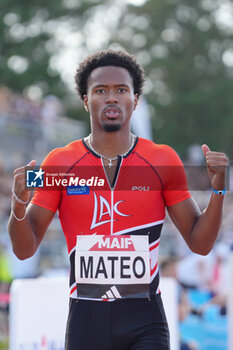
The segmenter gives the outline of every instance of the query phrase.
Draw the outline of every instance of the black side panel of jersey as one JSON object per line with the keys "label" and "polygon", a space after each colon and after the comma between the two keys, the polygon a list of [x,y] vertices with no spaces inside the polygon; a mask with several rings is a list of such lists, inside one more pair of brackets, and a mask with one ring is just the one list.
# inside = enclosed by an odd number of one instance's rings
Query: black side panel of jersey
{"label": "black side panel of jersey", "polygon": [[150,292],[150,296],[154,295],[156,292],[158,288],[159,284],[159,270],[158,272],[153,280],[150,284],[150,288],[149,286]]}
{"label": "black side panel of jersey", "polygon": [[153,243],[154,242],[160,238],[161,231],[163,224],[159,224],[151,227],[135,230],[132,227],[132,231],[130,231],[126,233],[123,234],[125,235],[149,235],[149,244]]}
{"label": "black side panel of jersey", "polygon": [[75,249],[70,256],[70,279],[69,277],[70,288],[75,282]]}

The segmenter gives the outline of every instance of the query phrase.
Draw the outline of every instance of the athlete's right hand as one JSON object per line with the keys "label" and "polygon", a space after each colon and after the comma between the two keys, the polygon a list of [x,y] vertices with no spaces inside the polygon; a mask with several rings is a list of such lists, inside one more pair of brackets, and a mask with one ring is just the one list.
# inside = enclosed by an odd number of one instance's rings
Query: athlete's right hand
{"label": "athlete's right hand", "polygon": [[[18,168],[14,171],[14,176],[13,189],[18,198],[24,201],[29,201],[30,197],[30,191],[26,190],[25,175],[25,168],[29,166],[33,167],[34,166],[36,165],[36,161],[34,160],[32,160],[25,166]],[[14,200],[16,199],[13,196]]]}

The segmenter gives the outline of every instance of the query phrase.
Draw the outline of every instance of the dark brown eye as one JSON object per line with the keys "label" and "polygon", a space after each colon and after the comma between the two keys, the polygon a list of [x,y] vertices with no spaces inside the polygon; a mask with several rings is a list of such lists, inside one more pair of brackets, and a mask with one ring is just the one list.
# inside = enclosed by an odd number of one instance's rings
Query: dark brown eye
{"label": "dark brown eye", "polygon": [[95,92],[98,94],[102,94],[106,91],[103,89],[97,89]]}
{"label": "dark brown eye", "polygon": [[120,88],[119,87],[118,92],[123,93],[127,91],[125,88]]}

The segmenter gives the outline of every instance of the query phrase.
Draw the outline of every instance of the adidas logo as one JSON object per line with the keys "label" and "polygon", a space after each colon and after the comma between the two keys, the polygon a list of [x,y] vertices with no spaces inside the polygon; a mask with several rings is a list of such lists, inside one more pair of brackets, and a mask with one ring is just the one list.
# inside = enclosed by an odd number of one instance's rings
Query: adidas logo
{"label": "adidas logo", "polygon": [[113,286],[110,288],[111,289],[107,291],[106,294],[105,294],[100,297],[104,299],[111,298],[109,299],[115,298],[113,299],[118,298],[122,298],[122,297],[116,287],[117,286]]}

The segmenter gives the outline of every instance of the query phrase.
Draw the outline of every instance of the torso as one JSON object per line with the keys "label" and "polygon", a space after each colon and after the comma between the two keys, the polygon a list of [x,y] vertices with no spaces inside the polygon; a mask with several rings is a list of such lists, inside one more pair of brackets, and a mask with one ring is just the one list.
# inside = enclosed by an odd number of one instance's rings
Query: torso
{"label": "torso", "polygon": [[[133,148],[128,154],[123,157],[119,156],[114,169],[109,169],[103,160],[88,147],[83,139],[75,142],[62,149],[57,150],[56,161],[63,165],[67,164],[67,170],[81,177],[83,174],[104,179],[105,183],[104,187],[86,188],[82,193],[70,194],[67,190],[63,190],[61,195],[57,200],[60,220],[66,238],[71,265],[70,284],[70,297],[77,298],[77,288],[74,271],[75,259],[76,235],[147,235],[149,240],[150,258],[150,293],[157,293],[159,284],[158,263],[158,254],[161,230],[165,216],[165,201],[169,199],[171,204],[176,191],[165,193],[168,198],[164,198],[164,186],[171,176],[170,172],[164,165],[169,164],[173,165],[177,164],[176,153],[165,145],[157,145],[150,141],[143,139],[137,139]],[[186,187],[183,196],[177,192],[176,201],[188,198]],[[40,202],[35,195],[34,203],[41,206]]]}

